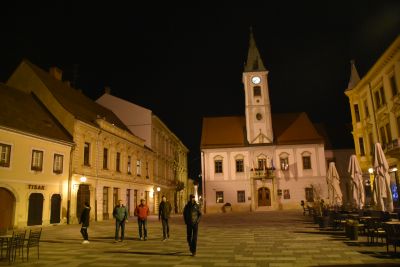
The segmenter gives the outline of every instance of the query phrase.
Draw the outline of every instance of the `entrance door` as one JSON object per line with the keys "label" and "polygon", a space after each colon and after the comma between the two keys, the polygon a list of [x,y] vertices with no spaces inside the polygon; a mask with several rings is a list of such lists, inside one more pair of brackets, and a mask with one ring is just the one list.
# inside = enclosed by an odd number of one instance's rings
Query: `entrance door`
{"label": "entrance door", "polygon": [[29,198],[28,219],[27,225],[29,226],[36,225],[42,225],[43,205],[44,198],[42,194],[40,193],[32,193]]}
{"label": "entrance door", "polygon": [[84,203],[87,202],[90,204],[90,194],[89,185],[81,184],[80,183],[79,188],[77,194],[77,210],[76,214],[79,219],[81,214],[81,213],[84,207]]}
{"label": "entrance door", "polygon": [[271,200],[270,191],[267,187],[263,187],[258,189],[258,206],[271,206]]}
{"label": "entrance door", "polygon": [[50,222],[51,224],[56,223],[60,223],[60,219],[61,201],[61,195],[59,194],[53,194],[51,198],[51,209]]}
{"label": "entrance door", "polygon": [[14,211],[16,200],[13,194],[8,190],[4,188],[0,188],[0,202],[2,207],[0,210],[0,232],[8,229],[12,229],[13,225]]}

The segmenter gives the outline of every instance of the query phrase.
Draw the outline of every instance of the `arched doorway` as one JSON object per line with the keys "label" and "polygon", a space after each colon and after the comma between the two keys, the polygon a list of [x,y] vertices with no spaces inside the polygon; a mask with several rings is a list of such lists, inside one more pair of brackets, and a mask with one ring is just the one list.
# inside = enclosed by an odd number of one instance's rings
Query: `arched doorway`
{"label": "arched doorway", "polygon": [[0,231],[3,229],[12,229],[14,216],[16,199],[12,192],[4,188],[0,187],[0,202],[2,207],[0,210]]}
{"label": "arched doorway", "polygon": [[53,194],[51,198],[51,206],[50,223],[52,224],[56,223],[60,223],[60,219],[61,203],[61,195],[59,194]]}
{"label": "arched doorway", "polygon": [[90,204],[90,194],[89,185],[84,184],[80,184],[79,187],[77,194],[77,210],[76,214],[79,219],[81,214],[81,213],[84,207],[84,203],[87,202]]}
{"label": "arched doorway", "polygon": [[28,219],[27,225],[29,226],[36,225],[42,225],[43,205],[44,196],[40,193],[32,193],[29,198]]}
{"label": "arched doorway", "polygon": [[269,188],[265,187],[262,187],[258,189],[258,206],[271,206],[271,197]]}

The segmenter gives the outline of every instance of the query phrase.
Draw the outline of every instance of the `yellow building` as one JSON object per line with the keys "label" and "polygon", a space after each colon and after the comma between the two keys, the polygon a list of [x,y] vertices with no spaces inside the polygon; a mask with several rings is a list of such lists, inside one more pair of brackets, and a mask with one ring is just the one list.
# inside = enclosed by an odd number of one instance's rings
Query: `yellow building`
{"label": "yellow building", "polygon": [[31,225],[44,225],[62,223],[66,223],[68,200],[68,178],[70,162],[70,153],[73,146],[72,138],[34,96],[0,83],[0,142],[0,230],[9,229],[16,227],[23,227]]}
{"label": "yellow building", "polygon": [[160,195],[165,195],[175,208],[175,212],[182,212],[184,206],[188,198],[189,186],[194,187],[188,181],[187,158],[188,150],[183,143],[151,110],[112,95],[107,87],[106,91],[96,102],[113,111],[129,129],[134,134],[145,140],[145,145],[153,150],[155,154],[154,169],[154,182],[160,188],[155,197],[156,203],[159,203]]}
{"label": "yellow building", "polygon": [[373,149],[376,142],[381,143],[391,169],[391,182],[392,186],[399,183],[397,169],[400,169],[399,161],[400,159],[400,89],[400,37],[397,37],[395,40],[376,62],[362,79],[360,79],[353,61],[351,63],[351,74],[349,83],[345,93],[348,96],[350,104],[353,130],[353,135],[356,153],[363,171],[368,177],[368,169],[372,167],[373,161]]}
{"label": "yellow building", "polygon": [[112,211],[119,198],[126,204],[131,215],[136,205],[141,198],[146,199],[147,203],[153,212],[155,207],[153,199],[155,188],[153,172],[154,152],[145,146],[145,141],[131,133],[129,129],[123,124],[113,112],[86,97],[82,92],[71,87],[68,82],[62,80],[62,71],[56,68],[51,68],[49,74],[28,61],[24,60],[17,68],[7,82],[8,85],[35,95],[72,137],[75,145],[72,150],[71,156],[70,185],[68,209],[69,213],[69,222],[76,222],[85,201],[89,201],[92,208],[91,219],[100,220],[112,218]]}

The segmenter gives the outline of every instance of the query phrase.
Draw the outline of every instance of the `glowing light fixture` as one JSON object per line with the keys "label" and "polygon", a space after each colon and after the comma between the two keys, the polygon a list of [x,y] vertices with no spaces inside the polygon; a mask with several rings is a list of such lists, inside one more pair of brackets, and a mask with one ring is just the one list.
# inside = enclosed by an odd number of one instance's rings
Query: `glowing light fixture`
{"label": "glowing light fixture", "polygon": [[81,176],[83,177],[80,177],[80,181],[83,183],[84,183],[88,180],[87,179],[85,176]]}
{"label": "glowing light fixture", "polygon": [[156,192],[158,192],[162,191],[161,190],[160,186],[159,188],[158,186],[156,190],[158,191]]}
{"label": "glowing light fixture", "polygon": [[369,168],[368,171],[371,175],[373,172],[373,168]]}

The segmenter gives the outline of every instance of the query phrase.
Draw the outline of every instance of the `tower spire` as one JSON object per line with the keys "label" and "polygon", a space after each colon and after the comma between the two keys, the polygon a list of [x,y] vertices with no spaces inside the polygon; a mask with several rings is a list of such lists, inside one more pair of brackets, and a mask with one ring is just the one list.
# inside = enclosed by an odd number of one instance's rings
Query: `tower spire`
{"label": "tower spire", "polygon": [[355,65],[355,61],[353,60],[350,61],[351,66],[351,70],[350,77],[347,89],[345,90],[350,90],[355,87],[360,80],[360,78]]}
{"label": "tower spire", "polygon": [[250,33],[249,48],[246,62],[244,71],[246,72],[259,71],[266,71],[259,52],[255,42],[253,31],[252,27],[250,25]]}

